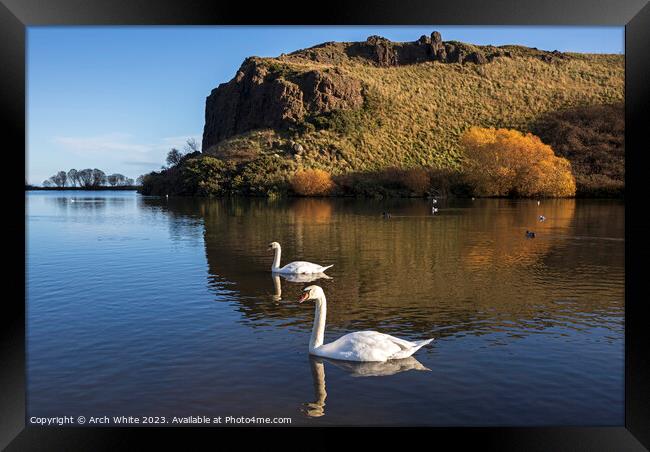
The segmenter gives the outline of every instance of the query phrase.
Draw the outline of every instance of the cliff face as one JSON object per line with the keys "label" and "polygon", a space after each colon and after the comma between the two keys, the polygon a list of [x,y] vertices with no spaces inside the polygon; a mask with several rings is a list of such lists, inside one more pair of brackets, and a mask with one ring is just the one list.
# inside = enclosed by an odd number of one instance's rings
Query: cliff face
{"label": "cliff face", "polygon": [[203,139],[203,149],[207,149],[222,140],[249,130],[264,128],[283,129],[289,124],[303,119],[306,115],[324,113],[339,109],[352,109],[360,107],[363,102],[362,86],[360,81],[354,78],[344,76],[335,70],[329,71],[313,70],[300,73],[284,72],[279,68],[259,59],[250,58],[245,61],[233,79],[213,90],[206,102],[205,125]]}
{"label": "cliff face", "polygon": [[[363,103],[363,88],[360,80],[344,75],[335,67],[331,70],[291,71],[281,65],[262,58],[248,58],[242,65],[233,79],[213,90],[206,101],[203,149],[207,150],[220,141],[250,130],[262,128],[282,129],[303,119],[306,115],[327,113],[334,110],[359,108]],[[341,63],[341,59],[362,61],[380,67],[407,65],[430,61],[446,63],[467,63],[484,64],[499,56],[508,56],[509,52],[493,48],[482,51],[479,47],[458,43],[444,43],[439,32],[433,32],[430,37],[423,36],[414,43],[396,43],[378,36],[371,36],[365,42],[351,43],[328,43],[281,57],[277,60],[299,62],[303,60],[327,64]]]}

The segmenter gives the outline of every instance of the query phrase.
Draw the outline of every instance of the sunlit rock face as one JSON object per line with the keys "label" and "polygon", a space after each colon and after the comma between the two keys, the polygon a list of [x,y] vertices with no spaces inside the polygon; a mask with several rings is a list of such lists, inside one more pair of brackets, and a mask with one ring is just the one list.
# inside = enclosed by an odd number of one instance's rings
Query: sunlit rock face
{"label": "sunlit rock face", "polygon": [[343,75],[335,70],[330,71],[310,70],[303,72],[288,71],[258,58],[249,58],[242,65],[234,79],[213,90],[207,99],[203,140],[203,149],[209,151],[210,147],[222,140],[250,130],[266,128],[282,129],[303,119],[306,115],[327,113],[334,110],[359,108],[363,103],[362,86],[359,80]]}

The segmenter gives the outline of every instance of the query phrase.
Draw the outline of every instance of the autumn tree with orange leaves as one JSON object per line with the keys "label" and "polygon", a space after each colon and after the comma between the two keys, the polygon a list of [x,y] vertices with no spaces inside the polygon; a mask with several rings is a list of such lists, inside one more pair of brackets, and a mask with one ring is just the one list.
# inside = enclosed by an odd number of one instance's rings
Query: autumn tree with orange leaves
{"label": "autumn tree with orange leaves", "polygon": [[323,170],[317,169],[308,169],[296,172],[291,181],[292,188],[297,194],[305,196],[320,196],[327,195],[334,186],[334,184],[329,173]]}
{"label": "autumn tree with orange leaves", "polygon": [[529,133],[525,134],[515,130],[472,127],[461,137],[461,144],[466,158],[465,169],[467,180],[478,196],[565,197],[575,196],[576,186],[569,161],[555,155],[552,148],[541,141],[539,137]]}

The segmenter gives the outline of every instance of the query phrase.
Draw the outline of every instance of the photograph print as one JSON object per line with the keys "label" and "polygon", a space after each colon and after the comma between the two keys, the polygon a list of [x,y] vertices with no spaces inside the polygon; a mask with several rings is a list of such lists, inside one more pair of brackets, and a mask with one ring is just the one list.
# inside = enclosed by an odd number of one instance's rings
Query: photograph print
{"label": "photograph print", "polygon": [[26,424],[38,426],[203,426],[207,427],[396,426],[466,427],[622,426],[625,422],[624,312],[625,300],[625,39],[623,26],[431,26],[30,26],[26,32]]}

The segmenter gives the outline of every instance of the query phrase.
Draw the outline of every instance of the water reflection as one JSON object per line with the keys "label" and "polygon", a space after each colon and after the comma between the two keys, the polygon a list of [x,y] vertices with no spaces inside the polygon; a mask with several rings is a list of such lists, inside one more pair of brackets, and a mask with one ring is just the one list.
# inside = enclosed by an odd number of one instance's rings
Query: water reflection
{"label": "water reflection", "polygon": [[325,371],[323,361],[322,359],[310,356],[310,363],[315,399],[313,402],[305,403],[303,409],[304,414],[309,417],[322,417],[325,413],[325,402],[327,395],[325,381]]}
{"label": "water reflection", "polygon": [[77,211],[81,213],[86,213],[90,211],[95,211],[104,210],[108,204],[110,198],[94,197],[96,198],[91,197],[61,196],[53,196],[44,198],[48,203],[52,203],[56,206],[60,213],[65,213]]}
{"label": "water reflection", "polygon": [[389,376],[399,373],[411,370],[424,371],[431,371],[412,356],[402,359],[391,360],[384,362],[358,362],[335,360],[325,358],[321,358],[339,368],[343,369],[350,375],[354,377],[366,377]]}
{"label": "water reflection", "polygon": [[[288,254],[299,260],[335,263],[329,273],[334,279],[320,282],[332,302],[328,316],[333,330],[380,329],[389,334],[436,336],[504,332],[514,338],[549,331],[554,326],[584,329],[597,324],[620,332],[622,328],[623,286],[624,272],[623,237],[623,203],[615,201],[568,200],[520,201],[509,200],[441,201],[439,214],[431,217],[429,200],[362,201],[343,199],[331,200],[311,199],[267,200],[265,199],[167,201],[165,209],[178,221],[184,218],[201,219],[210,283],[215,292],[235,291],[244,322],[267,325],[269,319],[282,319],[304,330],[311,324],[306,313],[285,304],[268,304],[268,269],[273,258],[265,251],[270,240],[280,241]],[[273,278],[273,300],[296,297],[303,284],[287,280],[288,286]],[[536,239],[525,239],[525,229],[536,231]],[[392,219],[381,220],[381,211],[392,211]],[[538,219],[542,213],[547,219],[542,223]]]}
{"label": "water reflection", "polygon": [[384,362],[358,362],[334,360],[310,355],[309,357],[315,398],[314,402],[304,403],[302,412],[309,417],[320,417],[325,415],[325,402],[327,395],[325,377],[325,362],[335,366],[353,377],[372,377],[389,376],[404,372],[411,370],[422,371],[431,371],[413,357],[397,360],[392,360]]}
{"label": "water reflection", "polygon": [[[116,193],[85,193],[89,198],[106,197],[106,202],[68,203],[62,195],[38,192],[27,194],[28,334],[29,412],[40,417],[100,410],[110,416],[155,413],[166,416],[196,413],[210,415],[293,416],[296,424],[314,424],[314,420],[296,413],[306,400],[306,415],[321,416],[316,422],[337,425],[579,425],[620,425],[623,420],[623,377],[624,205],[621,201],[565,200],[535,202],[503,200],[440,200],[438,214],[430,215],[430,200],[287,199],[283,200],[152,198]],[[306,347],[313,322],[312,309],[291,302],[272,302],[272,296],[293,301],[308,283],[272,276],[267,244],[278,240],[291,258],[336,264],[317,282],[328,295],[327,343],[349,332],[370,329],[414,340],[435,337],[435,345],[416,355],[428,372],[403,372],[408,366],[390,361],[377,369],[374,363],[306,362]],[[78,294],[80,287],[92,287],[92,304]],[[536,239],[524,238],[525,229],[537,231]],[[382,210],[393,213],[389,220],[381,219]],[[352,378],[376,374],[382,378]]]}
{"label": "water reflection", "polygon": [[42,195],[42,198],[46,204],[54,205],[57,209],[59,214],[63,215],[68,214],[76,214],[101,213],[108,207],[119,209],[123,208],[129,204],[135,205],[135,197],[123,194],[113,196],[109,195],[90,195],[86,192],[79,192],[71,191],[69,192],[54,192]]}
{"label": "water reflection", "polygon": [[324,273],[302,274],[291,274],[273,273],[271,277],[273,282],[274,291],[272,297],[275,302],[280,302],[282,299],[282,285],[281,280],[283,279],[290,282],[300,284],[312,282],[322,279],[333,279]]}

